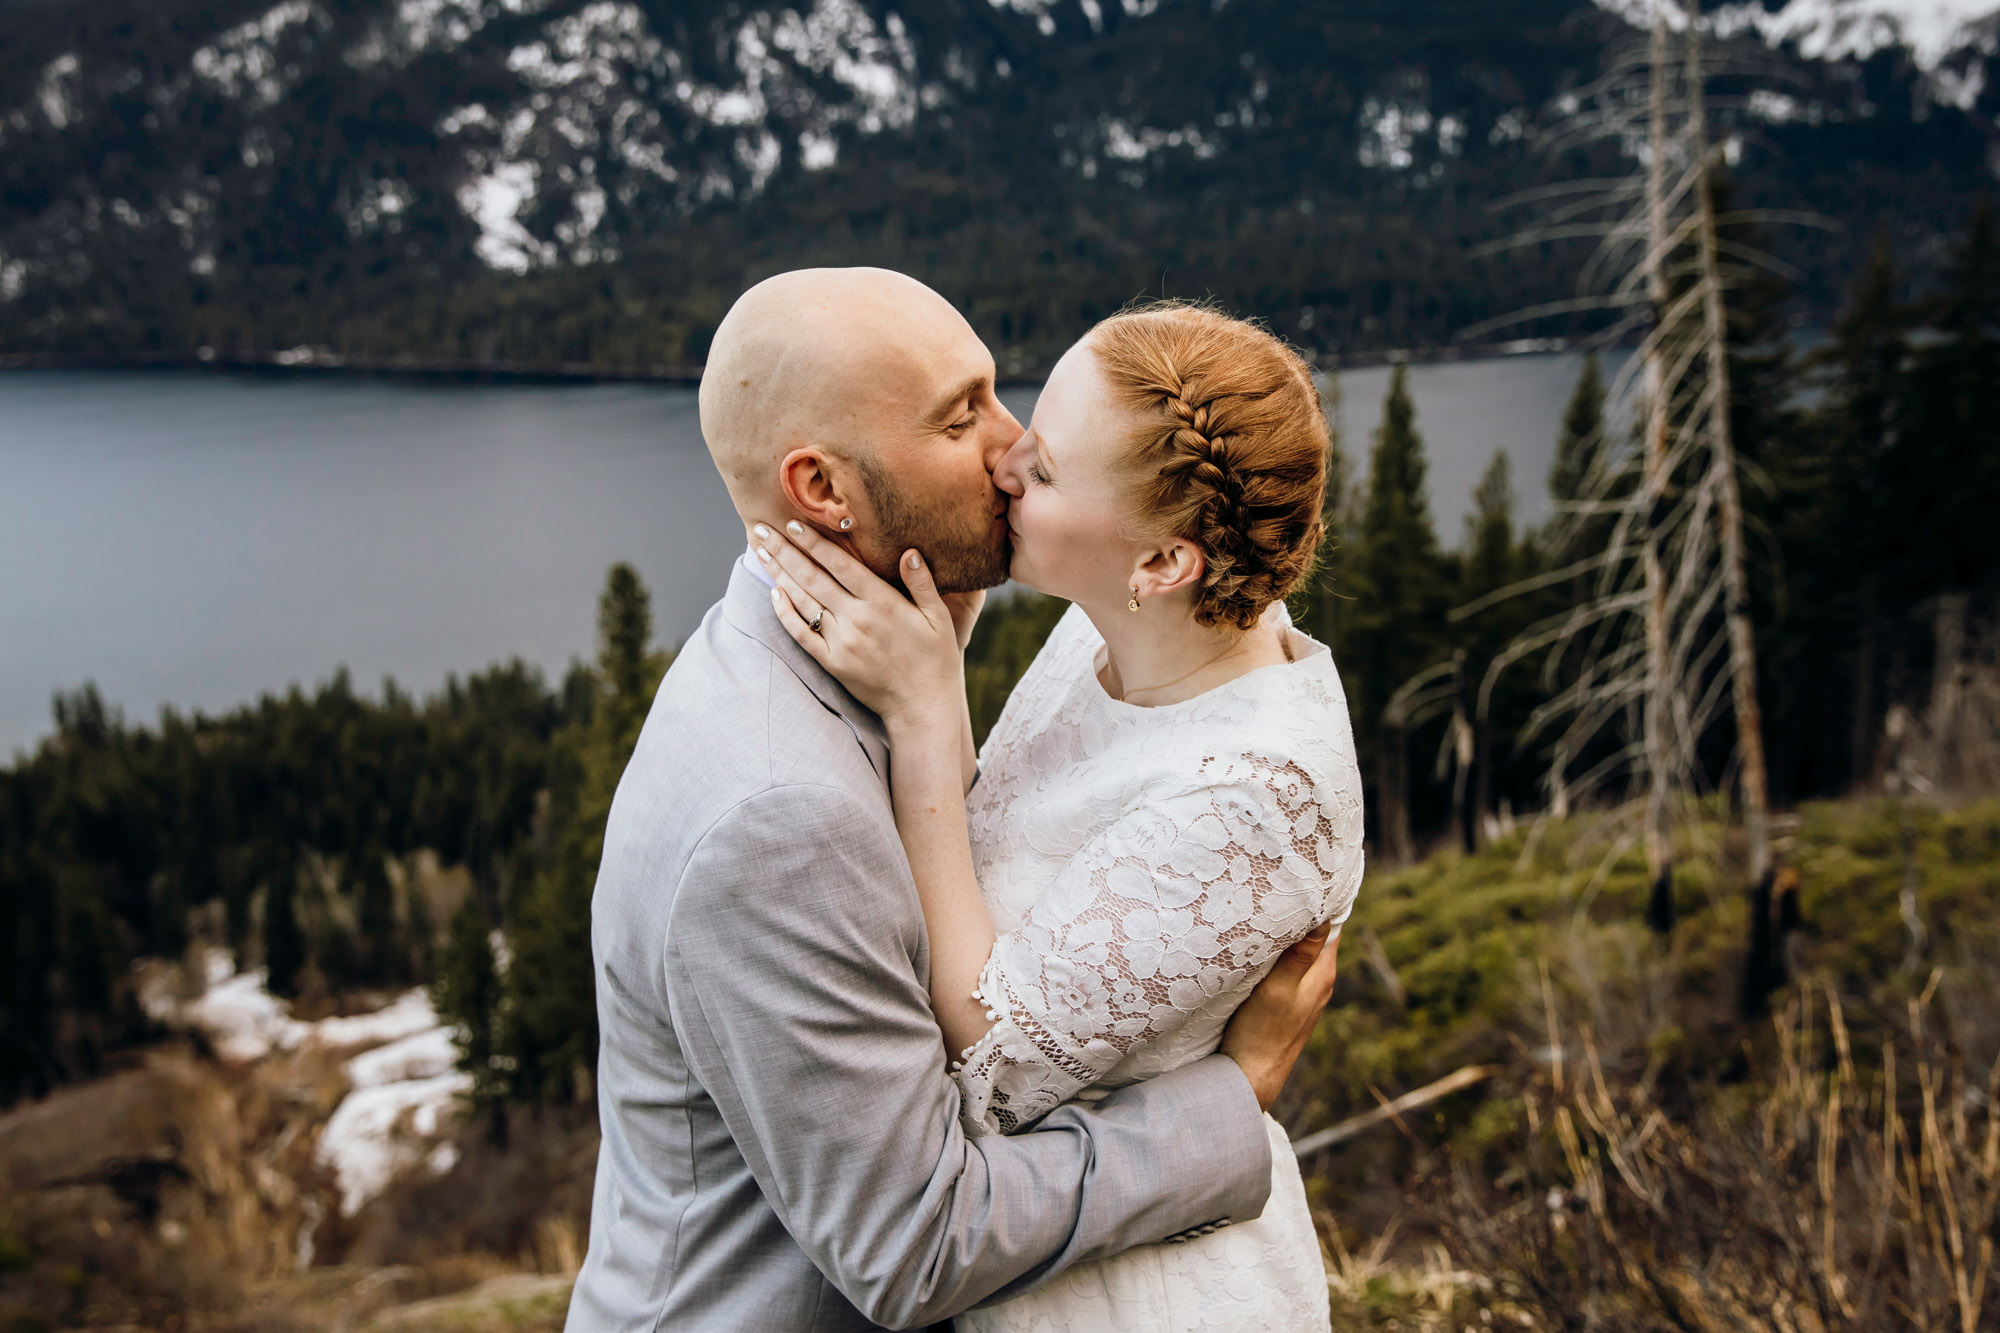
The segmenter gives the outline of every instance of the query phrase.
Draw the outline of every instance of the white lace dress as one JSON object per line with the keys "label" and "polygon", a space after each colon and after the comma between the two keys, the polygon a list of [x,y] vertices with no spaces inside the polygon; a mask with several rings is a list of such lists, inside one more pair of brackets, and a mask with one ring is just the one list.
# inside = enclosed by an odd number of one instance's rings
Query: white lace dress
{"label": "white lace dress", "polygon": [[[968,1133],[1008,1133],[1030,1125],[1066,1099],[1089,1099],[1212,1054],[1229,1016],[1284,949],[1322,921],[1346,919],[1362,876],[1362,791],[1343,691],[1328,649],[1293,629],[1280,604],[1266,621],[1285,626],[1293,662],[1261,668],[1183,703],[1147,709],[1113,700],[1098,681],[1103,641],[1080,609],[1068,611],[1021,682],[980,753],[981,775],[967,802],[978,879],[999,936],[978,991],[997,1023],[954,1067]],[[1029,1294],[958,1317],[963,1333],[1226,1329],[1278,1333],[1329,1328],[1326,1282],[1296,1160],[1279,1125],[1265,1117],[1273,1149],[1273,1189],[1265,1213],[1177,1243],[1153,1245],[1073,1268]]]}

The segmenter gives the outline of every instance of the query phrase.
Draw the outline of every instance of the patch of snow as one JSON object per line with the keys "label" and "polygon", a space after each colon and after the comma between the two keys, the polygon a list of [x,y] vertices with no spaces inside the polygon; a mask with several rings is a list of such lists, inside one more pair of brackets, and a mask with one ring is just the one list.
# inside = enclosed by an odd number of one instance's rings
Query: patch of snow
{"label": "patch of snow", "polygon": [[1363,166],[1404,171],[1414,164],[1416,140],[1432,132],[1433,115],[1427,105],[1396,99],[1387,100],[1371,97],[1366,99],[1361,110],[1362,132],[1358,149],[1358,159]]}
{"label": "patch of snow", "polygon": [[792,56],[804,69],[829,75],[853,93],[860,109],[855,118],[863,133],[874,133],[887,126],[905,126],[915,118],[915,49],[900,16],[891,12],[878,29],[874,19],[854,0],[818,0],[804,17],[789,9],[782,14],[772,32],[771,46]]}
{"label": "patch of snow", "polygon": [[417,52],[433,47],[447,51],[462,44],[486,24],[486,10],[479,0],[398,0],[396,21],[409,48]]}
{"label": "patch of snow", "polygon": [[431,1079],[448,1073],[455,1067],[458,1051],[450,1028],[440,1025],[416,1032],[352,1058],[342,1067],[351,1086],[356,1089],[384,1086],[391,1083]]}
{"label": "patch of snow", "polygon": [[471,1086],[471,1077],[455,1068],[458,1054],[451,1030],[440,1022],[426,990],[412,989],[375,1012],[306,1023],[291,1017],[285,1004],[265,991],[262,969],[236,973],[226,950],[214,949],[200,963],[206,989],[195,999],[183,1002],[174,992],[182,970],[166,964],[146,964],[139,981],[140,1004],[158,1022],[202,1032],[222,1058],[246,1063],[311,1044],[331,1049],[362,1049],[342,1065],[350,1088],[321,1131],[314,1157],[333,1171],[340,1190],[342,1215],[351,1216],[404,1172],[421,1167],[439,1175],[456,1162],[456,1148],[437,1137],[449,1128],[449,1114]]}
{"label": "patch of snow", "polygon": [[442,1128],[444,1116],[471,1087],[471,1076],[455,1071],[427,1078],[356,1089],[342,1100],[320,1134],[314,1158],[333,1171],[341,1193],[341,1213],[351,1217],[387,1187],[397,1175],[434,1159],[435,1147],[430,1141]]}
{"label": "patch of snow", "polygon": [[736,142],[736,156],[750,176],[749,189],[752,194],[760,192],[780,163],[783,150],[776,136],[767,130],[763,130],[755,138],[739,137]]}
{"label": "patch of snow", "polygon": [[77,118],[77,104],[74,91],[80,69],[80,62],[75,54],[67,53],[50,62],[44,69],[35,94],[35,99],[52,128],[61,131]]}
{"label": "patch of snow", "polygon": [[485,175],[470,181],[458,191],[461,206],[480,228],[481,236],[475,244],[476,254],[490,267],[523,273],[538,263],[553,259],[552,248],[535,239],[517,219],[521,208],[535,197],[537,170],[533,162],[502,161]]}
{"label": "patch of snow", "polygon": [[[1997,0],[1791,0],[1773,12],[1755,0],[1741,0],[1711,11],[1706,17],[1713,30],[1724,36],[1753,30],[1770,45],[1796,41],[1801,54],[1812,59],[1860,58],[1899,43],[1908,47],[1919,65],[1930,71],[1947,57],[1975,40],[1971,25],[2000,11]],[[1598,7],[1620,15],[1636,26],[1650,26],[1659,0],[1594,0]],[[1680,0],[1667,0],[1667,21],[1677,28],[1686,20]]]}
{"label": "patch of snow", "polygon": [[460,1152],[456,1144],[447,1140],[439,1143],[425,1160],[425,1167],[433,1177],[441,1176],[449,1172],[460,1159]]}
{"label": "patch of snow", "polygon": [[825,170],[833,166],[838,159],[838,140],[830,134],[808,130],[799,135],[800,160],[805,169],[811,171]]}
{"label": "patch of snow", "polygon": [[1489,144],[1497,145],[1506,142],[1517,141],[1525,137],[1527,125],[1527,113],[1525,108],[1511,108],[1497,117],[1488,135]]}
{"label": "patch of snow", "polygon": [[378,1045],[396,1041],[438,1027],[439,1020],[427,991],[418,987],[406,992],[385,1008],[368,1014],[325,1019],[311,1025],[310,1040],[333,1049]]}
{"label": "patch of snow", "polygon": [[1191,124],[1172,130],[1143,126],[1135,130],[1121,119],[1107,119],[1101,123],[1104,154],[1114,159],[1131,162],[1142,161],[1156,152],[1186,148],[1198,159],[1212,158],[1218,150],[1216,143]]}
{"label": "patch of snow", "polygon": [[1466,121],[1457,115],[1446,114],[1439,119],[1437,129],[1437,138],[1440,151],[1447,157],[1457,157],[1461,155],[1467,131]]}
{"label": "patch of snow", "polygon": [[309,23],[325,27],[326,20],[309,0],[284,0],[263,15],[223,32],[214,42],[195,51],[191,62],[196,73],[228,96],[241,97],[247,89],[261,105],[274,104],[285,91],[278,77],[280,68],[275,46],[288,29]]}
{"label": "patch of snow", "polygon": [[139,1003],[148,1016],[168,1027],[201,1033],[224,1060],[247,1062],[313,1044],[335,1049],[381,1046],[440,1026],[426,990],[410,989],[384,1008],[367,1014],[308,1022],[292,1018],[288,1005],[265,989],[266,974],[262,968],[237,973],[226,949],[210,949],[200,963],[205,985],[201,994],[185,1002],[173,992],[178,970],[167,966],[154,967],[141,977]]}
{"label": "patch of snow", "polygon": [[497,124],[482,103],[473,103],[455,109],[439,121],[436,128],[439,134],[447,137],[459,135],[468,127],[477,126],[491,129]]}
{"label": "patch of snow", "polygon": [[179,1010],[180,1022],[204,1035],[221,1058],[244,1063],[260,1060],[275,1051],[293,1049],[302,1044],[311,1025],[290,1018],[288,1006],[265,990],[265,970],[256,969],[227,978]]}

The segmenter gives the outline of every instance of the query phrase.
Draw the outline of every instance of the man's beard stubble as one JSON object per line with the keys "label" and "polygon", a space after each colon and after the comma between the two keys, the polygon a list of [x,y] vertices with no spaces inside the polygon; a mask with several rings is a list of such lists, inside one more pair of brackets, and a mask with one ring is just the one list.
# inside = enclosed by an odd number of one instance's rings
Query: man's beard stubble
{"label": "man's beard stubble", "polygon": [[991,513],[980,513],[969,527],[962,509],[940,502],[917,504],[873,459],[854,459],[876,512],[879,529],[869,540],[856,539],[856,552],[880,576],[901,587],[900,557],[904,551],[915,547],[929,563],[940,594],[961,593],[993,588],[1008,580],[1011,564],[1011,539],[1006,526],[994,523]]}

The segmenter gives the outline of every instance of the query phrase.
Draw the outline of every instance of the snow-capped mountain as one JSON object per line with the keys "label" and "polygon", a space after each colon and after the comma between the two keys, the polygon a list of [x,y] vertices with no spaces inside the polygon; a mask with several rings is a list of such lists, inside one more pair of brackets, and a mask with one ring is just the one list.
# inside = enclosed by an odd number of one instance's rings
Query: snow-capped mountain
{"label": "snow-capped mountain", "polygon": [[[1285,308],[1300,335],[1332,344],[1447,338],[1452,327],[1542,295],[1570,270],[1559,257],[1474,264],[1469,245],[1495,228],[1489,201],[1584,165],[1552,156],[1547,129],[1652,0],[1321,0],[471,0],[96,0],[88,7],[0,0],[0,349],[254,343],[304,321],[329,345],[430,346],[475,359],[554,335],[499,319],[440,326],[439,300],[498,274],[562,275],[615,261],[619,281],[645,283],[646,297],[592,297],[663,330],[632,356],[697,357],[711,294],[750,269],[806,259],[891,258],[988,302],[1001,337],[1032,340],[1056,311],[1024,301],[1038,272],[1090,309],[1158,286],[1163,267],[1202,287]],[[1981,183],[1997,93],[1988,83],[1999,0],[1731,0],[1706,15],[1720,39],[1771,47],[1771,85],[1738,88],[1758,198],[1835,214],[1860,238],[1882,225],[1917,242],[1938,232]],[[1863,240],[1791,254],[1828,297]],[[595,333],[554,348],[564,360],[603,356]],[[431,303],[415,320],[376,313],[402,301]],[[247,306],[240,292],[279,285]]]}
{"label": "snow-capped mountain", "polygon": [[[1964,108],[1974,105],[1984,87],[1983,61],[2000,50],[2000,0],[1786,0],[1775,9],[1757,0],[1736,0],[1704,9],[1704,18],[1712,32],[1723,38],[1751,32],[1773,47],[1787,46],[1810,60],[1865,59],[1887,49],[1903,48],[1949,103]],[[1595,0],[1598,6],[1638,26],[1649,25],[1662,7],[1672,23],[1682,22],[1686,9],[1676,0]]]}

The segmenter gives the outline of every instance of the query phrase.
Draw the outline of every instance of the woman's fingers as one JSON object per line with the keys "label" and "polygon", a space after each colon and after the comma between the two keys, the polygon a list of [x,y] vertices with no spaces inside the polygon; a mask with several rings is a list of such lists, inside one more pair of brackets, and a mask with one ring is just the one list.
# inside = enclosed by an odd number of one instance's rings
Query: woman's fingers
{"label": "woman's fingers", "polygon": [[807,620],[801,615],[790,597],[781,587],[772,589],[772,602],[782,625],[801,646],[825,667],[828,647],[823,637],[812,630]]}
{"label": "woman's fingers", "polygon": [[864,596],[877,585],[887,586],[873,571],[833,540],[797,520],[790,520],[784,526],[791,541],[811,556],[847,591],[858,597]]}
{"label": "woman's fingers", "polygon": [[766,569],[772,576],[779,590],[784,593],[796,612],[808,626],[827,609],[818,600],[802,589],[789,572],[774,562],[767,562]]}
{"label": "woman's fingers", "polygon": [[854,599],[853,595],[807,553],[780,537],[769,528],[760,525],[755,529],[760,543],[756,549],[768,572],[775,574],[782,571],[791,575],[796,585],[813,598],[819,605],[832,607],[836,612]]}
{"label": "woman's fingers", "polygon": [[937,589],[933,574],[918,550],[912,549],[905,552],[902,561],[902,573],[904,584],[914,603],[933,625],[949,625],[953,622],[949,610]]}

